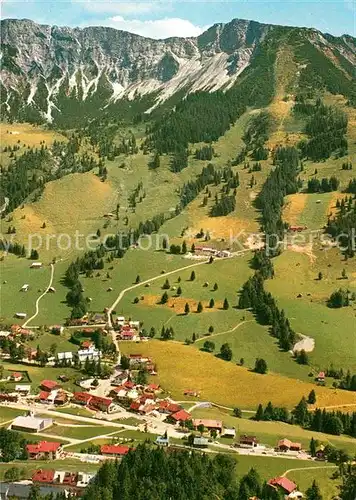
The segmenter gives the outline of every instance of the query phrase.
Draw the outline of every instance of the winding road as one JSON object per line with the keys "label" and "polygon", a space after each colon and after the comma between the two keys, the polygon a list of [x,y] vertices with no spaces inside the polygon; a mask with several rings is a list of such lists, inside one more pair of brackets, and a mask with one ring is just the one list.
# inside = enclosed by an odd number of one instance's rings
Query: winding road
{"label": "winding road", "polygon": [[54,264],[52,263],[50,264],[51,268],[51,274],[49,283],[45,291],[37,298],[35,307],[36,311],[34,315],[25,321],[25,323],[21,326],[25,329],[31,321],[36,318],[39,312],[39,304],[41,300],[46,294],[51,286],[52,286],[54,275]]}

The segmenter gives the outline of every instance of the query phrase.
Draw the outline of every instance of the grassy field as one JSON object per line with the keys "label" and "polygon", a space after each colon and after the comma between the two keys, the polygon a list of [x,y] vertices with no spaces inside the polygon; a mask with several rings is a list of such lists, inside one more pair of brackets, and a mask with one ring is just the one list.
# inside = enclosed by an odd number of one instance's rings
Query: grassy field
{"label": "grassy field", "polygon": [[17,409],[7,408],[2,406],[0,409],[0,425],[3,425],[4,423],[12,420],[18,416],[23,414],[24,412],[21,410]]}
{"label": "grassy field", "polygon": [[[340,309],[331,309],[326,306],[326,302],[332,292],[341,287],[356,291],[356,285],[352,262],[343,260],[336,249],[324,252],[316,249],[313,261],[307,255],[287,250],[274,260],[276,278],[266,281],[266,287],[277,299],[281,307],[285,309],[293,327],[297,332],[315,338],[315,351],[310,355],[312,363],[323,370],[331,364],[355,371],[356,367],[355,326],[355,305]],[[346,270],[349,279],[340,280],[342,269]],[[319,270],[323,275],[322,281],[317,279]],[[301,298],[297,299],[297,294],[302,294]],[[342,323],[342,333],[339,331]],[[284,285],[288,282],[289,286]]]}
{"label": "grassy field", "polygon": [[[355,439],[347,436],[333,436],[326,434],[302,429],[301,427],[280,422],[255,421],[247,418],[237,418],[231,415],[231,413],[219,408],[201,409],[193,409],[192,414],[194,418],[206,418],[222,420],[224,425],[236,428],[237,434],[242,434],[253,435],[257,437],[261,444],[263,444],[274,447],[280,439],[287,438],[293,441],[300,442],[304,449],[308,450],[310,441],[312,437],[321,443],[330,444],[338,448],[345,449],[352,455],[355,453]],[[229,443],[232,441],[222,438],[222,442]]]}
{"label": "grassy field", "polygon": [[175,398],[179,400],[186,399],[183,395],[184,390],[189,389],[200,391],[202,400],[210,400],[226,406],[236,406],[246,409],[255,409],[259,403],[267,404],[270,400],[275,404],[291,408],[300,400],[303,395],[308,395],[311,389],[315,389],[319,405],[323,406],[350,403],[356,403],[356,396],[353,392],[333,390],[326,388],[318,387],[314,384],[295,380],[290,378],[271,373],[264,375],[258,375],[243,367],[237,366],[233,363],[221,360],[211,354],[200,351],[194,347],[175,342],[167,342],[154,340],[144,344],[121,343],[120,348],[124,354],[137,353],[147,354],[153,358],[158,368],[158,375],[154,377],[161,386]]}
{"label": "grassy field", "polygon": [[[4,257],[4,261],[1,264],[0,312],[1,322],[16,323],[21,323],[24,321],[14,318],[15,313],[22,312],[26,313],[28,317],[35,313],[35,303],[37,298],[47,287],[50,277],[50,269],[47,265],[39,269],[30,269],[31,261],[22,258],[18,258],[10,254]],[[21,292],[20,289],[25,284],[30,284],[28,292]]]}
{"label": "grassy field", "polygon": [[47,430],[49,434],[54,435],[61,437],[74,439],[83,440],[98,436],[105,435],[115,432],[119,430],[117,427],[104,426],[98,425],[77,425],[75,426],[54,426]]}
{"label": "grassy field", "polygon": [[298,489],[305,493],[315,479],[319,486],[322,496],[324,500],[331,500],[338,492],[339,480],[333,480],[331,477],[333,472],[338,469],[327,464],[325,468],[319,468],[324,466],[317,462],[306,462],[298,460],[286,459],[280,458],[244,456],[237,457],[237,476],[240,478],[249,471],[252,467],[256,469],[263,480],[268,480],[274,477],[282,475],[289,471],[286,476],[298,485]]}
{"label": "grassy field", "polygon": [[55,140],[57,141],[66,142],[67,138],[63,135],[53,130],[47,130],[43,127],[25,123],[17,123],[13,124],[5,123],[0,123],[0,137],[2,150],[1,153],[1,162],[3,166],[7,167],[11,160],[9,152],[4,152],[4,149],[10,147],[18,146],[20,148],[16,153],[18,156],[26,151],[28,147],[32,147],[39,148],[43,144],[48,146],[51,146]]}
{"label": "grassy field", "polygon": [[94,413],[84,407],[76,406],[64,406],[66,407],[56,409],[57,412],[68,414],[79,416],[88,417],[94,417]]}
{"label": "grassy field", "polygon": [[5,370],[20,371],[27,371],[30,379],[30,383],[32,388],[32,392],[37,392],[40,384],[42,380],[47,379],[58,381],[58,377],[61,375],[66,375],[69,379],[69,381],[64,383],[58,382],[64,389],[69,390],[78,390],[78,386],[75,386],[74,382],[77,377],[81,374],[73,368],[65,367],[61,367],[56,368],[52,367],[42,367],[30,365],[17,364],[5,362],[3,364]]}

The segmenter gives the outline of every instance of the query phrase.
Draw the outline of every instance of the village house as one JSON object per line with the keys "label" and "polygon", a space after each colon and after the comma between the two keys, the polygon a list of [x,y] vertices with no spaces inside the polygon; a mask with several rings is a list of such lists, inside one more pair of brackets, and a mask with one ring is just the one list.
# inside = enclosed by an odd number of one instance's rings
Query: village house
{"label": "village house", "polygon": [[27,385],[21,384],[22,385],[17,385],[15,386],[15,390],[18,394],[22,396],[26,396],[30,394],[31,390],[31,385]]}
{"label": "village house", "polygon": [[19,416],[14,419],[11,425],[11,429],[24,432],[31,432],[36,433],[44,430],[53,425],[53,420],[50,418],[46,418],[36,417],[32,414],[26,416]]}
{"label": "village house", "polygon": [[72,364],[73,362],[73,353],[69,351],[67,352],[61,352],[57,353],[56,357],[58,362],[66,362]]}
{"label": "village house", "polygon": [[123,316],[118,316],[116,319],[116,324],[119,326],[123,326],[125,323],[125,317]]}
{"label": "village house", "polygon": [[34,269],[43,267],[43,264],[40,262],[32,262],[30,266],[30,268]]}
{"label": "village house", "polygon": [[78,357],[80,362],[84,362],[88,359],[90,361],[98,361],[101,357],[102,353],[94,347],[90,347],[89,349],[82,349],[78,350]]}
{"label": "village house", "polygon": [[275,489],[284,493],[285,494],[289,495],[297,489],[297,485],[286,477],[277,477],[268,481],[268,485]]}
{"label": "village house", "polygon": [[158,436],[155,441],[155,445],[156,444],[160,446],[167,447],[169,446],[169,437],[167,436]]}
{"label": "village house", "polygon": [[301,451],[302,447],[301,443],[297,443],[293,442],[286,438],[280,440],[277,445],[277,450],[282,452],[293,451],[297,451],[295,452]]}
{"label": "village house", "polygon": [[46,380],[42,380],[40,384],[40,389],[44,391],[50,392],[61,387],[60,386],[56,381],[50,380],[44,379]]}
{"label": "village house", "polygon": [[321,371],[322,372],[319,372],[316,378],[317,382],[321,383],[325,383],[325,377],[326,379],[325,372]]}
{"label": "village house", "polygon": [[96,396],[93,395],[90,400],[89,403],[89,407],[92,409],[104,412],[109,413],[113,411],[114,407],[112,400],[113,399]]}
{"label": "village house", "polygon": [[16,318],[21,319],[26,319],[27,315],[26,313],[20,312],[16,312],[15,315]]}
{"label": "village house", "polygon": [[109,394],[110,397],[114,399],[119,401],[123,401],[126,400],[127,395],[128,391],[124,386],[119,386],[112,389],[111,390]]}
{"label": "village house", "polygon": [[239,446],[243,448],[253,448],[258,446],[258,441],[256,437],[257,436],[241,435],[239,439]]}
{"label": "village house", "polygon": [[222,432],[223,426],[222,421],[210,419],[193,419],[193,428],[196,429],[200,426],[203,425],[205,429],[209,430],[210,431],[214,430],[220,433]]}
{"label": "village house", "polygon": [[182,407],[178,404],[174,403],[170,403],[172,402],[165,400],[163,400],[159,402],[159,406],[158,411],[161,413],[167,414],[169,415],[175,413],[176,413],[182,409]]}
{"label": "village house", "polygon": [[81,349],[86,350],[92,349],[94,347],[94,343],[92,341],[88,340],[83,340],[85,341],[82,341],[81,345]]}
{"label": "village house", "polygon": [[17,372],[12,372],[9,378],[12,382],[19,382],[23,379],[23,375],[21,373]]}
{"label": "village house", "polygon": [[60,325],[55,325],[50,327],[50,330],[52,334],[59,335],[64,331],[64,327]]}
{"label": "village house", "polygon": [[130,450],[130,447],[121,445],[102,445],[100,449],[100,451],[102,455],[113,456],[123,456],[127,454]]}
{"label": "village house", "polygon": [[161,390],[160,385],[158,384],[151,383],[145,387],[145,392],[152,393],[154,393],[155,394],[160,392]]}
{"label": "village house", "polygon": [[136,341],[137,337],[137,332],[128,326],[124,325],[125,326],[121,327],[119,335],[120,335],[121,340],[134,341]]}
{"label": "village house", "polygon": [[207,448],[209,442],[207,438],[200,436],[195,436],[193,440],[193,446],[199,448]]}
{"label": "village house", "polygon": [[235,428],[224,428],[222,436],[226,438],[235,438],[236,436],[236,432]]}
{"label": "village house", "polygon": [[26,447],[29,459],[36,460],[53,460],[58,458],[62,450],[61,443],[57,442],[40,441],[39,443],[33,444],[27,444]]}
{"label": "village house", "polygon": [[177,412],[173,413],[167,417],[167,421],[171,422],[175,424],[179,424],[181,422],[185,422],[192,419],[190,418],[192,418],[190,413],[183,409],[182,409]]}
{"label": "village house", "polygon": [[315,454],[316,460],[322,461],[326,460],[325,446],[324,445],[320,445],[316,450]]}
{"label": "village house", "polygon": [[92,395],[88,393],[82,392],[75,392],[71,400],[72,403],[78,404],[86,406],[90,401],[92,397]]}
{"label": "village house", "polygon": [[29,284],[25,284],[21,287],[20,291],[23,292],[27,292],[29,289],[30,285]]}

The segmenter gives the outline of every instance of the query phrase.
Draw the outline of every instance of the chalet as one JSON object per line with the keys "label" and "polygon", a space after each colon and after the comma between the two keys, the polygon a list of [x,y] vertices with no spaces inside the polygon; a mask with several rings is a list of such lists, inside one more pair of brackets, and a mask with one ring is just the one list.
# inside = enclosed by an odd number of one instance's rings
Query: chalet
{"label": "chalet", "polygon": [[23,375],[21,373],[17,372],[12,372],[10,376],[10,380],[14,382],[19,382],[23,379]]}
{"label": "chalet", "polygon": [[198,391],[187,389],[189,390],[185,390],[184,393],[185,396],[198,397],[200,396],[200,393]]}
{"label": "chalet", "polygon": [[35,444],[28,444],[26,447],[29,459],[36,460],[52,460],[57,459],[59,455],[62,450],[61,443],[57,442],[40,441],[39,443]]}
{"label": "chalet", "polygon": [[50,286],[49,288],[48,286],[47,293],[56,293],[56,289],[52,286]]}
{"label": "chalet", "polygon": [[127,446],[117,445],[102,445],[100,449],[100,451],[102,455],[116,456],[123,456],[127,454],[130,450],[131,449]]}
{"label": "chalet", "polygon": [[96,396],[93,395],[90,400],[89,405],[90,408],[104,412],[109,413],[112,411],[113,407],[113,403],[111,398],[107,398]]}
{"label": "chalet", "polygon": [[17,324],[12,324],[14,325],[11,325],[10,329],[12,334],[14,334],[14,335],[19,332],[20,329],[21,331],[21,326]]}
{"label": "chalet", "polygon": [[127,389],[130,390],[135,388],[135,383],[130,380],[125,381],[122,385]]}
{"label": "chalet", "polygon": [[14,419],[11,425],[11,429],[26,432],[34,432],[36,433],[42,431],[47,428],[53,425],[53,420],[50,418],[46,418],[36,417],[32,415],[27,416],[19,416]]}
{"label": "chalet", "polygon": [[18,312],[16,312],[15,315],[16,318],[22,319],[26,319],[27,315],[26,313]]}
{"label": "chalet", "polygon": [[285,439],[280,440],[277,445],[277,450],[282,452],[293,451],[301,451],[302,447],[301,443],[297,443],[293,442],[288,439],[285,438]]}
{"label": "chalet", "polygon": [[82,392],[75,392],[71,400],[72,403],[80,404],[85,406],[88,405],[92,397],[92,395],[88,393]]}
{"label": "chalet", "polygon": [[54,399],[54,404],[57,406],[61,406],[65,404],[68,400],[68,394],[63,391],[58,391]]}
{"label": "chalet", "polygon": [[160,446],[168,447],[169,445],[169,437],[162,436],[158,436],[155,442],[155,444],[159,445]]}
{"label": "chalet", "polygon": [[41,469],[39,469],[35,471],[35,472],[32,476],[32,481],[34,484],[39,483],[47,483],[52,484],[54,480],[55,474],[55,470]]}
{"label": "chalet", "polygon": [[322,461],[326,460],[326,454],[324,445],[320,445],[316,450],[315,454],[316,460]]}
{"label": "chalet", "polygon": [[27,292],[29,289],[30,284],[29,286],[29,284],[25,284],[21,287],[20,291],[23,292]]}
{"label": "chalet", "polygon": [[192,417],[191,417],[190,413],[183,409],[179,410],[179,411],[172,414],[168,417],[168,420],[173,422],[174,423],[185,422],[189,420],[191,420]]}
{"label": "chalet", "polygon": [[40,384],[40,389],[46,391],[51,392],[52,390],[59,389],[59,384],[55,381],[44,379],[46,380],[42,380]]}
{"label": "chalet", "polygon": [[55,325],[50,327],[50,330],[52,334],[59,335],[64,331],[64,327],[60,325]]}
{"label": "chalet", "polygon": [[321,371],[322,372],[319,372],[316,378],[317,382],[321,383],[325,383],[325,372]]}
{"label": "chalet", "polygon": [[93,342],[89,340],[86,340],[81,343],[81,348],[84,350],[92,349],[94,347],[94,343]]}
{"label": "chalet", "polygon": [[9,402],[17,402],[18,400],[18,394],[0,393],[0,402],[8,401]]}
{"label": "chalet", "polygon": [[230,438],[235,438],[236,436],[236,432],[235,428],[224,428],[223,433],[223,437]]}
{"label": "chalet", "polygon": [[199,436],[200,437],[194,437],[193,442],[193,446],[199,448],[207,448],[209,442],[207,438]]}
{"label": "chalet", "polygon": [[129,357],[129,361],[130,367],[134,367],[135,366],[144,364],[148,362],[149,360],[149,358],[145,357],[140,354],[130,354]]}
{"label": "chalet", "polygon": [[300,232],[307,229],[307,226],[303,225],[291,225],[289,228],[290,231],[293,232]]}
{"label": "chalet", "polygon": [[286,477],[277,477],[268,481],[268,485],[275,489],[275,490],[283,492],[285,494],[289,495],[297,489],[297,485]]}
{"label": "chalet", "polygon": [[160,385],[152,383],[145,387],[145,392],[155,393],[160,392]]}
{"label": "chalet", "polygon": [[100,359],[102,354],[101,351],[100,351],[93,347],[90,347],[92,348],[78,350],[78,357],[80,362],[85,362],[87,359],[91,361],[96,361]]}
{"label": "chalet", "polygon": [[95,324],[107,323],[106,322],[106,315],[102,313],[97,313],[93,315],[92,320]]}
{"label": "chalet", "polygon": [[61,352],[57,353],[56,357],[59,362],[65,362],[72,363],[73,361],[73,353],[69,351],[67,352]]}
{"label": "chalet", "polygon": [[129,328],[127,329],[122,329],[120,332],[120,334],[121,340],[134,341],[136,340],[137,336],[137,332]]}
{"label": "chalet", "polygon": [[47,404],[51,404],[53,401],[53,399],[51,399],[51,392],[45,391],[41,391],[39,395],[38,396],[38,400],[42,403]]}
{"label": "chalet", "polygon": [[125,322],[125,317],[121,316],[118,316],[116,319],[116,321],[117,325],[122,326],[124,326]]}
{"label": "chalet", "polygon": [[134,412],[137,412],[138,413],[140,409],[141,403],[137,401],[133,401],[130,405],[130,410]]}
{"label": "chalet", "polygon": [[26,385],[20,384],[22,385],[16,385],[15,387],[15,391],[19,394],[23,396],[27,396],[30,393],[31,389],[31,385]]}
{"label": "chalet", "polygon": [[20,328],[15,335],[18,335],[26,337],[30,337],[34,336],[33,332],[31,330],[24,328]]}
{"label": "chalet", "polygon": [[171,414],[179,412],[182,408],[179,404],[173,403],[170,402],[166,400],[163,400],[159,402],[159,406],[158,411],[162,413],[169,414]]}
{"label": "chalet", "polygon": [[193,426],[196,430],[199,426],[203,425],[205,429],[210,430],[208,431],[215,430],[220,433],[222,432],[223,426],[222,421],[215,420],[209,419],[193,419]]}
{"label": "chalet", "polygon": [[257,436],[241,435],[239,439],[239,446],[243,448],[253,448],[258,446],[258,441],[256,437]]}
{"label": "chalet", "polygon": [[42,268],[43,266],[44,265],[40,262],[32,262],[32,264],[30,266],[31,270],[32,269]]}
{"label": "chalet", "polygon": [[109,396],[120,401],[122,401],[126,399],[127,394],[128,390],[123,386],[119,386],[112,389],[111,390],[109,394]]}

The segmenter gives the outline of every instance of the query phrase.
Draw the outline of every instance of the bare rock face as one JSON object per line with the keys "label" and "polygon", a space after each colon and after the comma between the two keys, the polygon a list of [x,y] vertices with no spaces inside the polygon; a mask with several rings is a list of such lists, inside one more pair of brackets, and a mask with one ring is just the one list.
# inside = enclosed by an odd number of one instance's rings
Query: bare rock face
{"label": "bare rock face", "polygon": [[[102,107],[123,98],[130,99],[146,95],[155,95],[155,100],[151,110],[179,91],[185,92],[225,90],[234,85],[238,77],[251,63],[261,43],[270,36],[278,36],[281,30],[281,39],[294,29],[262,24],[252,21],[236,19],[226,24],[216,24],[197,37],[154,40],[106,27],[89,27],[85,29],[40,25],[28,20],[14,20],[8,19],[1,22],[2,47],[1,88],[2,110],[16,115],[27,106],[35,109],[50,122],[54,110],[61,112],[62,102],[65,97],[86,101],[95,97]],[[348,37],[337,38],[322,34],[314,30],[304,30],[306,38],[321,50],[337,51],[352,65],[356,65],[355,39]]]}

